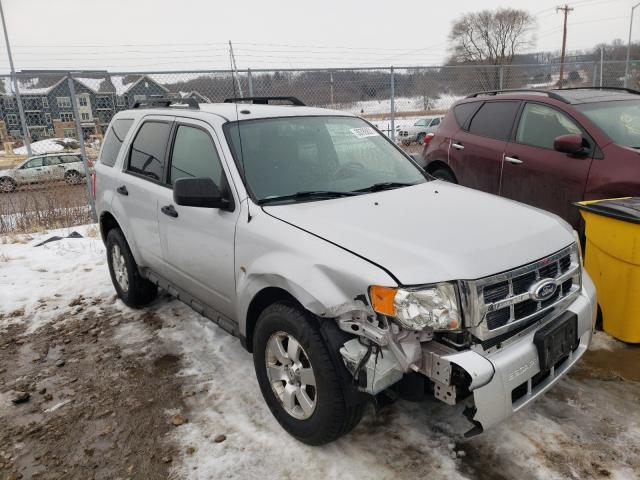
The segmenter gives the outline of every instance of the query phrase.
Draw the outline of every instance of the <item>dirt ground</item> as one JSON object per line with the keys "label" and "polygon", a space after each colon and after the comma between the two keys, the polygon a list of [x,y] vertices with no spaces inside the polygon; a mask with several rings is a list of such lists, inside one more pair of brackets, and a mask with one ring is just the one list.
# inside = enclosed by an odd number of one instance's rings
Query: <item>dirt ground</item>
{"label": "dirt ground", "polygon": [[[101,301],[79,297],[57,315],[65,322],[53,322],[30,334],[25,332],[24,325],[13,324],[0,336],[0,384],[11,389],[2,395],[3,407],[11,401],[9,410],[0,407],[0,470],[6,478],[63,479],[167,478],[169,465],[175,452],[171,444],[163,441],[163,437],[173,426],[171,417],[166,414],[167,409],[184,410],[179,379],[175,375],[179,368],[179,357],[170,353],[147,358],[145,348],[124,352],[113,338],[115,329],[126,322],[141,322],[153,329],[159,327],[159,321],[151,313],[129,318]],[[88,304],[98,308],[88,313],[83,312]],[[16,404],[21,394],[30,398]],[[177,417],[172,420],[178,424],[182,419]]]}

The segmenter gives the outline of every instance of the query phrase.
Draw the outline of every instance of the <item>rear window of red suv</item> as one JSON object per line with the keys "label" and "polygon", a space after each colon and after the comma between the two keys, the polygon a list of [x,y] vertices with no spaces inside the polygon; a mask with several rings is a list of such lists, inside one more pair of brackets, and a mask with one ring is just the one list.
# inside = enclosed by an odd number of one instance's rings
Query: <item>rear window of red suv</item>
{"label": "rear window of red suv", "polygon": [[473,117],[469,126],[469,132],[473,134],[501,140],[509,140],[516,116],[521,102],[515,101],[492,101],[484,103]]}

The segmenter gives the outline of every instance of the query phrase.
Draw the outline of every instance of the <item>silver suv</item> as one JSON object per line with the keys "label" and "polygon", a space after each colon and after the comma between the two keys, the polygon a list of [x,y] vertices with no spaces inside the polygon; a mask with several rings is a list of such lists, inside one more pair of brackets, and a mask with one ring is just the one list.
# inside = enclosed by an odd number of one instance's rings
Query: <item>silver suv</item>
{"label": "silver suv", "polygon": [[7,193],[15,191],[19,186],[27,184],[63,180],[70,184],[77,184],[82,182],[85,177],[82,159],[79,154],[69,153],[58,153],[31,157],[12,169],[0,170],[0,192]]}
{"label": "silver suv", "polygon": [[597,306],[593,284],[583,269],[580,250],[573,230],[557,216],[502,198],[433,179],[367,121],[347,113],[302,106],[294,98],[291,105],[271,105],[269,98],[256,98],[240,103],[172,105],[168,99],[117,114],[112,121],[93,178],[97,209],[114,287],[124,303],[135,308],[150,303],[160,287],[237,337],[253,355],[257,378],[267,405],[283,427],[300,441],[317,446],[342,436],[358,423],[367,400],[400,394],[418,398],[430,394],[450,405],[464,403],[471,433],[479,433],[510,416],[552,386],[587,351]]}

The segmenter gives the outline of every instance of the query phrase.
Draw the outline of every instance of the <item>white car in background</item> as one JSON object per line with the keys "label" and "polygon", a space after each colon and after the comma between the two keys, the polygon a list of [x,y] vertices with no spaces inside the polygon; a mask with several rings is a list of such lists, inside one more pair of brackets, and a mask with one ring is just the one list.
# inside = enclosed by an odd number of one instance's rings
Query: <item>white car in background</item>
{"label": "white car in background", "polygon": [[402,144],[407,145],[414,142],[421,144],[423,141],[425,136],[429,133],[435,132],[437,128],[440,124],[444,116],[431,116],[429,117],[425,117],[418,120],[411,126],[400,127],[397,131],[397,142],[402,142]]}
{"label": "white car in background", "polygon": [[11,169],[4,170],[0,171],[0,192],[5,193],[9,193],[15,191],[18,186],[33,183],[37,183],[49,181],[59,181],[63,180],[70,184],[77,184],[83,181],[85,176],[83,163],[80,155],[75,153],[57,153],[32,157],[26,160],[21,164]]}

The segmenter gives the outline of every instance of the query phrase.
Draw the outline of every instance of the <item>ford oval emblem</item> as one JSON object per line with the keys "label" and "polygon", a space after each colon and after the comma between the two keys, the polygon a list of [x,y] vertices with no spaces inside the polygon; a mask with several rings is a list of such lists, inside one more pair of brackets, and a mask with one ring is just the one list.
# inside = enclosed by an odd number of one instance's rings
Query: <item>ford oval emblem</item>
{"label": "ford oval emblem", "polygon": [[546,300],[550,298],[556,293],[558,286],[556,282],[552,279],[544,279],[533,285],[530,291],[534,300],[541,301]]}

